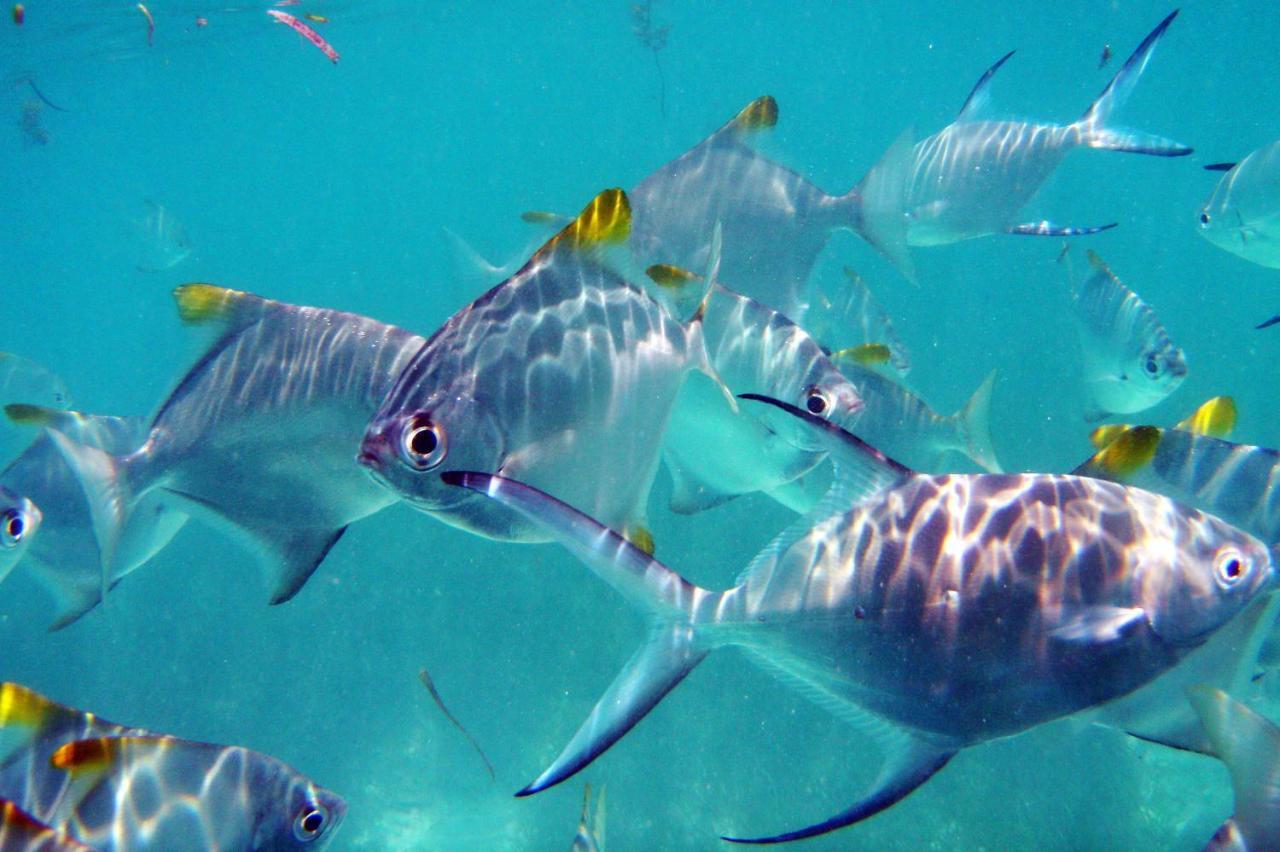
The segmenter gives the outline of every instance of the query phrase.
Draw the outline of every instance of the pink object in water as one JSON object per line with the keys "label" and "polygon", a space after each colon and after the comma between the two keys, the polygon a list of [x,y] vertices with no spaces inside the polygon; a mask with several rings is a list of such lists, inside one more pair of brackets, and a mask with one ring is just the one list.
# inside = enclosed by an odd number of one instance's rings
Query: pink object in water
{"label": "pink object in water", "polygon": [[339,54],[328,42],[313,29],[300,21],[292,15],[272,9],[265,11],[279,22],[288,25],[319,49],[335,64],[339,61]]}

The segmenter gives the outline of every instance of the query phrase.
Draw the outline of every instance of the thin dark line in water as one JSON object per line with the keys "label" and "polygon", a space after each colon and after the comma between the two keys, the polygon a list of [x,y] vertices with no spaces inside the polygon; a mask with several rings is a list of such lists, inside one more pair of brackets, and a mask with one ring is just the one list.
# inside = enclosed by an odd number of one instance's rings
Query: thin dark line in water
{"label": "thin dark line in water", "polygon": [[653,49],[652,53],[657,69],[660,88],[659,93],[660,109],[660,113],[664,120],[666,118],[665,103],[665,76],[660,61],[659,51]]}
{"label": "thin dark line in water", "polygon": [[447,708],[437,690],[426,668],[422,668],[419,673],[420,680],[436,704],[448,720],[465,736],[484,763],[492,779],[496,780],[496,775],[492,765],[473,736],[469,733],[461,723]]}
{"label": "thin dark line in water", "polygon": [[1267,328],[1280,323],[1280,315],[1276,315],[1254,327],[1259,330]]}
{"label": "thin dark line in water", "polygon": [[25,80],[35,95],[49,107],[57,111],[66,112],[71,112],[68,109],[61,107],[54,103],[47,97],[43,94],[31,77],[26,77]]}

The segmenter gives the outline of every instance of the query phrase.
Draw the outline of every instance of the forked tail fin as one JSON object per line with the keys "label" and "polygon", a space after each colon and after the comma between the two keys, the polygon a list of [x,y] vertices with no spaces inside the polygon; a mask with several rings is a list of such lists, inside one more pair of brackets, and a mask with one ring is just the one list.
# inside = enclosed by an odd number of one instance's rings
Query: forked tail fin
{"label": "forked tail fin", "polygon": [[592,762],[636,724],[704,658],[709,649],[699,642],[692,615],[712,593],[692,584],[614,532],[562,502],[534,488],[503,477],[479,473],[449,471],[441,475],[444,482],[484,494],[540,526],[625,597],[651,615],[653,621],[647,641],[626,664],[557,759],[537,779],[516,794],[525,797],[565,780]]}
{"label": "forked tail fin", "polygon": [[856,201],[853,230],[889,259],[910,282],[916,283],[915,270],[907,245],[908,223],[906,205],[906,194],[913,158],[913,131],[909,129],[903,131],[875,165],[866,174],[856,188],[844,197]]}
{"label": "forked tail fin", "polygon": [[987,472],[1000,473],[1001,469],[995,452],[990,430],[990,411],[992,394],[997,372],[993,370],[977,388],[963,408],[953,416],[962,446],[959,449]]}
{"label": "forked tail fin", "polygon": [[1081,132],[1083,144],[1088,147],[1166,157],[1185,156],[1194,150],[1175,141],[1147,133],[1120,128],[1111,124],[1112,115],[1129,97],[1153,54],[1156,45],[1178,13],[1176,9],[1166,17],[1142,42],[1075,125]]}

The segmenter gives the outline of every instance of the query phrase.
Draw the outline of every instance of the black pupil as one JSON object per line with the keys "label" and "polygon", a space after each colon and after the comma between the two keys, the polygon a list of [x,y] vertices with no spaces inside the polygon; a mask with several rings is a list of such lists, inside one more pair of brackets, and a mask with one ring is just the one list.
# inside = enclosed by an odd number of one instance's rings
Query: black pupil
{"label": "black pupil", "polygon": [[1207,224],[1209,221],[1209,215],[1206,213],[1200,213],[1200,222],[1203,224]]}
{"label": "black pupil", "polygon": [[1157,361],[1153,358],[1148,358],[1146,362],[1146,368],[1147,372],[1154,374],[1158,371],[1158,365]]}
{"label": "black pupil", "polygon": [[826,402],[821,395],[814,393],[809,396],[806,403],[807,410],[813,414],[821,414],[826,408]]}
{"label": "black pupil", "polygon": [[14,539],[20,538],[24,531],[24,524],[20,516],[12,515],[8,518],[7,527],[7,532],[10,537]]}
{"label": "black pupil", "polygon": [[322,814],[317,811],[311,811],[302,820],[302,828],[308,833],[314,833],[319,831],[323,824],[324,820]]}
{"label": "black pupil", "polygon": [[1238,559],[1233,558],[1224,563],[1224,575],[1229,579],[1235,579],[1239,577],[1241,572],[1241,565]]}
{"label": "black pupil", "polygon": [[433,429],[428,427],[419,427],[411,433],[409,444],[411,451],[418,455],[428,456],[437,448],[438,441]]}

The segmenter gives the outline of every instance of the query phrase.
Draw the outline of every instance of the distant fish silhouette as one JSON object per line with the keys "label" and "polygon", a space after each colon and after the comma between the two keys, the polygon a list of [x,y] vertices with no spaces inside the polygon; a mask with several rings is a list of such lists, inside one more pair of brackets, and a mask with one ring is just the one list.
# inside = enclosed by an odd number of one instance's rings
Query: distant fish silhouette
{"label": "distant fish silhouette", "polygon": [[184,227],[165,206],[149,199],[144,202],[146,210],[139,222],[137,228],[141,243],[141,253],[136,265],[139,271],[150,273],[161,272],[172,268],[187,259],[191,255],[192,247]]}

